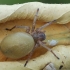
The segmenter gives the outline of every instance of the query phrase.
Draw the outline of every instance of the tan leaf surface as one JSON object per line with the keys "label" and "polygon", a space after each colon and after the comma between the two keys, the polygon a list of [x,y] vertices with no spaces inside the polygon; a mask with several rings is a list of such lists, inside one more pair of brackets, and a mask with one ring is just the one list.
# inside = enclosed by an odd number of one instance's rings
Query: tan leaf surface
{"label": "tan leaf surface", "polygon": [[[39,9],[38,19],[36,24],[36,28],[41,26],[45,24],[47,22],[57,19],[57,21],[44,29],[46,32],[46,38],[45,42],[47,42],[46,46],[55,46],[53,50],[57,55],[58,56],[60,57],[60,60],[57,60],[53,54],[49,52],[48,52],[42,47],[40,47],[37,49],[35,51],[30,62],[28,64],[26,69],[28,70],[30,69],[35,70],[39,70],[43,69],[46,65],[47,63],[52,62],[56,68],[58,70],[61,65],[63,65],[63,66],[62,70],[66,68],[66,70],[70,68],[70,53],[69,49],[70,51],[70,46],[66,46],[69,45],[70,45],[70,22],[69,24],[70,20],[70,4],[48,4],[37,2],[30,2],[22,4],[8,5],[0,5],[0,43],[3,39],[3,38],[10,34],[17,32],[22,32],[26,30],[17,28],[11,31],[6,31],[5,28],[10,28],[16,25],[19,26],[24,25],[22,26],[26,26],[26,25],[31,27],[32,25],[32,24],[34,17],[35,14],[38,7],[40,10]],[[13,70],[16,70],[18,65],[18,69],[22,70],[24,69],[23,64],[25,63],[24,59],[27,59],[27,56],[26,56],[22,58],[18,59],[14,60],[16,59],[6,58],[6,57],[1,51],[0,54],[0,68],[3,68],[0,70],[5,70],[5,67],[8,70],[13,67]],[[8,61],[6,62],[1,62],[3,61]],[[58,46],[55,45],[60,45]],[[20,61],[21,60],[23,61]],[[11,62],[8,62],[9,61]]]}

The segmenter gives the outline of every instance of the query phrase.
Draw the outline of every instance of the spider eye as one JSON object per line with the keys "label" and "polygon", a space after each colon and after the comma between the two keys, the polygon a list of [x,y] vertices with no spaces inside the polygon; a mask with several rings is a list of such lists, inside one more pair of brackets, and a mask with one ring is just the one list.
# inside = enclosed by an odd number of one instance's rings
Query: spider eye
{"label": "spider eye", "polygon": [[44,41],[46,37],[44,33],[40,33],[38,36],[39,40],[43,41],[43,39]]}

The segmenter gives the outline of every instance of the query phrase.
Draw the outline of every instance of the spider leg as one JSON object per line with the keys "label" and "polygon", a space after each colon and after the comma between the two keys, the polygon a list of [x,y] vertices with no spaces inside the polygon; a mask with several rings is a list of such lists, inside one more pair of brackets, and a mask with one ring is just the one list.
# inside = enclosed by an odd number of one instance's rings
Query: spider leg
{"label": "spider leg", "polygon": [[11,31],[15,28],[17,27],[15,26],[9,29],[9,28],[4,29],[10,31]]}
{"label": "spider leg", "polygon": [[51,21],[42,26],[38,28],[39,31],[46,27],[54,22],[56,22],[56,20],[52,20],[54,21]]}
{"label": "spider leg", "polygon": [[32,55],[35,49],[39,44],[37,44],[33,47],[32,51],[31,51],[29,56],[24,65],[24,68],[26,66]]}
{"label": "spider leg", "polygon": [[39,46],[42,46],[52,53],[57,59],[60,59],[52,50],[40,41],[37,42],[41,45]]}
{"label": "spider leg", "polygon": [[32,33],[34,31],[37,18],[39,10],[39,8],[38,8],[33,21],[32,30],[31,29]]}
{"label": "spider leg", "polygon": [[30,29],[30,27],[28,26],[15,26],[10,29],[6,28],[6,30],[11,31],[15,28],[22,28],[26,29],[26,32],[29,33]]}

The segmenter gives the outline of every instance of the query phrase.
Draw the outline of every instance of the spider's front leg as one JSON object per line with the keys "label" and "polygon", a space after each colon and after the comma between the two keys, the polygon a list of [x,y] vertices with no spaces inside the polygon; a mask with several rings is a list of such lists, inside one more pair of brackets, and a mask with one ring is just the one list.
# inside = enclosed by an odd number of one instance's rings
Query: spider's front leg
{"label": "spider's front leg", "polygon": [[9,29],[9,28],[4,29],[10,31],[11,31],[15,28],[22,28],[26,29],[26,32],[29,33],[30,29],[30,27],[28,26],[15,26]]}
{"label": "spider's front leg", "polygon": [[38,8],[33,21],[32,30],[30,31],[34,32],[36,21],[38,16],[39,8]]}
{"label": "spider's front leg", "polygon": [[50,48],[45,45],[42,41],[38,41],[39,45],[42,46],[52,53],[57,59],[60,59]]}
{"label": "spider's front leg", "polygon": [[55,20],[52,21],[45,23],[46,24],[42,26],[37,29],[39,31],[40,31],[44,28],[57,21]]}

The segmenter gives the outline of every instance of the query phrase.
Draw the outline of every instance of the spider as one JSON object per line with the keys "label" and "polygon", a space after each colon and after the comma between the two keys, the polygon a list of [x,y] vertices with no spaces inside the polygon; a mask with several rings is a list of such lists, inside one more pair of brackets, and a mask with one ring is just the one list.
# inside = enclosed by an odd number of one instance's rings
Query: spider
{"label": "spider", "polygon": [[41,30],[44,28],[56,21],[57,20],[54,20],[50,22],[49,22],[42,26],[36,29],[35,30],[36,21],[38,16],[39,8],[38,8],[34,18],[32,27],[31,30],[29,26],[15,26],[10,29],[7,28],[5,29],[10,31],[14,29],[15,28],[25,28],[26,29],[26,33],[28,33],[33,37],[35,44],[35,45],[30,53],[30,54],[24,65],[24,68],[26,66],[32,55],[35,48],[39,46],[42,46],[52,53],[58,60],[59,58],[50,48],[46,46],[44,42],[43,42],[46,38],[45,32]]}

